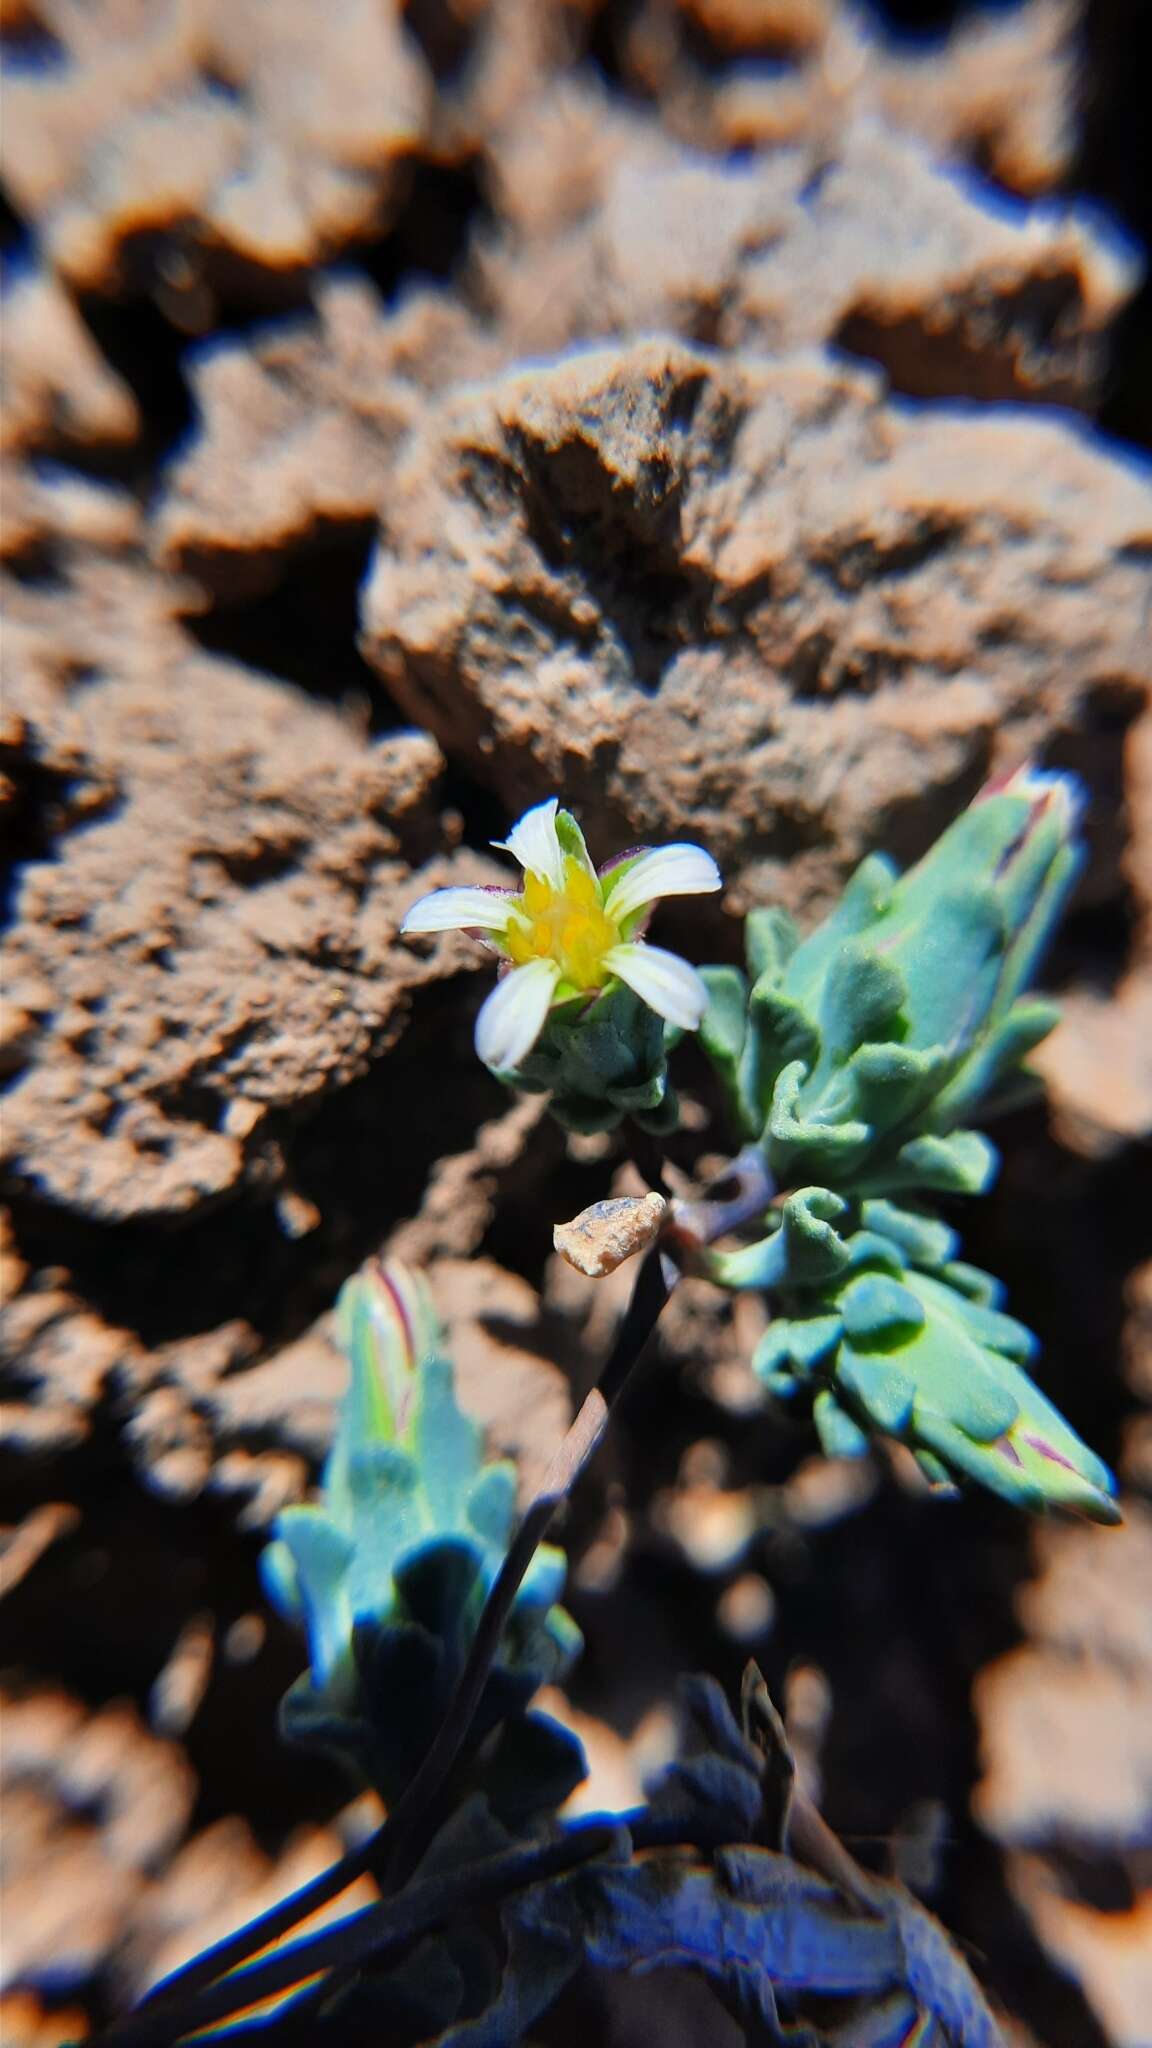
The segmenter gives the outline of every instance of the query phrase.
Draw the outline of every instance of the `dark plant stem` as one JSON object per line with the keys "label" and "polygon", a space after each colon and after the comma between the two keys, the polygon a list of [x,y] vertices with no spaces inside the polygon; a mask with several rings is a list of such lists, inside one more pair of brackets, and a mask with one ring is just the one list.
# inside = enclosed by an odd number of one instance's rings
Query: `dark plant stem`
{"label": "dark plant stem", "polygon": [[319,1933],[292,1943],[289,1948],[216,1982],[195,2001],[175,2034],[161,2007],[145,2007],[114,2036],[120,2048],[162,2048],[192,2031],[220,2023],[252,2006],[279,1995],[320,1972],[351,1973],[370,1960],[377,1964],[463,1910],[499,1899],[561,1875],[611,1851],[628,1854],[628,1835],[616,1822],[596,1823],[575,1827],[558,1840],[544,1844],[518,1845],[459,1870],[412,1883],[400,1896],[360,1910]]}

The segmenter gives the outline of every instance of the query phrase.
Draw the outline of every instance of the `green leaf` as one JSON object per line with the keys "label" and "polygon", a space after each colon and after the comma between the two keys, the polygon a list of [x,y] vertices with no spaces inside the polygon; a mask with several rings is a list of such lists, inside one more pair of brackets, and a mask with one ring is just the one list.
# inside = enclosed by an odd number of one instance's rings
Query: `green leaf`
{"label": "green leaf", "polygon": [[854,1404],[863,1409],[876,1426],[887,1434],[899,1437],[905,1433],[912,1417],[917,1392],[912,1380],[899,1366],[873,1356],[860,1354],[845,1340],[837,1358],[836,1377],[837,1387],[848,1394]]}
{"label": "green leaf", "polygon": [[842,944],[873,927],[890,903],[899,874],[893,862],[875,853],[864,860],[847,883],[838,902],[825,920],[803,939],[789,960],[784,984],[787,993],[811,1014],[817,1012],[824,980]]}
{"label": "green leaf", "polygon": [[370,1616],[385,1612],[391,1602],[393,1570],[400,1555],[426,1537],[429,1527],[418,1467],[412,1456],[392,1446],[372,1446],[350,1458],[348,1469],[353,1505],[353,1553],[347,1573],[353,1617]]}
{"label": "green leaf", "polygon": [[869,1442],[867,1435],[840,1404],[831,1390],[825,1388],[818,1393],[813,1404],[813,1418],[823,1451],[828,1457],[849,1458],[859,1457],[867,1453]]}
{"label": "green leaf", "polygon": [[449,1360],[435,1357],[426,1359],[419,1368],[410,1435],[413,1454],[418,1464],[432,1526],[442,1533],[463,1529],[466,1497],[480,1468],[483,1448],[482,1428],[462,1412],[456,1399],[454,1370]]}
{"label": "green leaf", "polygon": [[879,1162],[861,1175],[856,1184],[862,1192],[885,1194],[916,1190],[971,1194],[985,1193],[995,1177],[999,1161],[996,1149],[986,1137],[976,1131],[958,1131],[946,1137],[927,1134],[902,1145],[892,1161]]}
{"label": "green leaf", "polygon": [[866,1230],[873,1230],[897,1246],[904,1259],[909,1263],[924,1268],[942,1267],[954,1255],[959,1241],[956,1233],[940,1220],[917,1210],[911,1210],[879,1198],[864,1201],[861,1211],[861,1218]]}
{"label": "green leaf", "polygon": [[472,1486],[467,1501],[466,1520],[485,1543],[502,1555],[508,1548],[517,1513],[517,1477],[515,1465],[508,1459],[484,1467]]}
{"label": "green leaf", "polygon": [[827,1358],[842,1334],[843,1324],[838,1313],[817,1313],[812,1315],[791,1317],[788,1322],[790,1356],[800,1371],[809,1372]]}
{"label": "green leaf", "polygon": [[783,909],[776,907],[757,907],[750,911],[745,919],[744,942],[748,973],[753,981],[763,981],[766,985],[782,977],[799,943],[799,933],[793,920]]}
{"label": "green leaf", "polygon": [[780,1207],[778,1228],[760,1242],[729,1252],[711,1252],[703,1256],[705,1269],[718,1284],[731,1288],[769,1290],[817,1285],[830,1280],[845,1270],[849,1256],[843,1241],[831,1224],[848,1210],[845,1201],[824,1187],[799,1189]]}
{"label": "green leaf", "polygon": [[1006,1291],[1002,1282],[981,1269],[962,1261],[951,1260],[941,1270],[938,1277],[955,1291],[970,1300],[991,1308],[999,1308],[1004,1299]]}
{"label": "green leaf", "polygon": [[709,993],[709,1004],[699,1028],[699,1038],[706,1054],[719,1074],[724,1091],[728,1113],[739,1132],[746,1137],[757,1136],[761,1123],[742,1100],[739,1084],[739,1065],[747,1028],[748,985],[744,976],[733,966],[717,966],[700,969],[701,974]]}
{"label": "green leaf", "polygon": [[824,1123],[806,1116],[801,1109],[801,1097],[806,1071],[801,1062],[794,1062],[778,1076],[766,1129],[765,1149],[771,1166],[779,1179],[789,1176],[794,1165],[799,1171],[820,1171],[829,1183],[850,1179],[853,1168],[871,1138],[870,1126],[861,1122]]}
{"label": "green leaf", "polygon": [[892,910],[892,935],[884,940],[888,954],[902,969],[907,987],[907,1009],[911,1027],[911,1042],[921,1049],[964,1049],[984,1023],[995,999],[1007,938],[1003,910],[992,887],[971,884],[935,894],[919,918],[914,918],[903,903]]}
{"label": "green leaf", "polygon": [[930,1120],[934,1129],[949,1130],[995,1096],[1008,1081],[1019,1074],[1023,1060],[1049,1034],[1059,1020],[1060,1010],[1056,1003],[1038,997],[1016,1003],[999,1022],[992,1025],[986,1037],[967,1058],[954,1078],[942,1089],[932,1107]]}
{"label": "green leaf", "polygon": [[700,1039],[709,1055],[724,1072],[733,1074],[743,1046],[747,1025],[748,984],[743,974],[734,966],[703,967],[699,972],[709,992],[709,1004],[699,1028]]}
{"label": "green leaf", "polygon": [[858,1349],[887,1351],[903,1343],[925,1321],[925,1310],[914,1293],[894,1279],[884,1274],[865,1273],[853,1278],[839,1293],[839,1304],[846,1332]]}
{"label": "green leaf", "polygon": [[853,1051],[865,1043],[898,1039],[904,1035],[900,1015],[906,992],[900,971],[861,940],[846,942],[832,961],[824,984],[819,1013],[823,1048],[822,1064],[841,1065]]}
{"label": "green leaf", "polygon": [[349,1654],[352,1614],[349,1576],[355,1553],[351,1542],[338,1531],[320,1508],[301,1505],[283,1510],[276,1522],[278,1540],[291,1559],[307,1622],[313,1675],[318,1686],[330,1684],[346,1666]]}
{"label": "green leaf", "polygon": [[738,1072],[740,1100],[746,1105],[753,1134],[762,1129],[770,1112],[784,1072],[797,1071],[800,1085],[820,1057],[819,1032],[814,1022],[795,1000],[759,982],[752,989],[749,1001],[748,1029]]}
{"label": "green leaf", "polygon": [[958,1322],[981,1346],[1023,1364],[1035,1355],[1039,1347],[1037,1338],[1022,1322],[1001,1312],[988,1303],[973,1299],[947,1281],[948,1268],[937,1278],[927,1274],[918,1275],[914,1283],[921,1300]]}

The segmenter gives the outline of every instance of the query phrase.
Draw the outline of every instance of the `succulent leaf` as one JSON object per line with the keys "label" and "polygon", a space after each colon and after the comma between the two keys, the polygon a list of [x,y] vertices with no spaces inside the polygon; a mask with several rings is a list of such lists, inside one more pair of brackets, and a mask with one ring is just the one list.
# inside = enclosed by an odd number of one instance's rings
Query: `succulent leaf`
{"label": "succulent leaf", "polygon": [[781,907],[756,907],[745,917],[744,942],[748,973],[753,981],[763,981],[769,986],[774,979],[781,978],[800,941],[800,935],[793,919]]}
{"label": "succulent leaf", "polygon": [[[996,1307],[1001,1290],[982,1272],[955,1260],[956,1234],[935,1220],[882,1198],[860,1204],[861,1227],[844,1237],[842,1270],[830,1278],[799,1279],[794,1265],[789,1281],[774,1290],[781,1307],[753,1354],[752,1367],[770,1393],[786,1399],[807,1388],[822,1444],[833,1455],[851,1455],[852,1429],[897,1437],[914,1449],[934,1484],[970,1479],[1031,1510],[1066,1507],[1103,1522],[1117,1521],[1113,1479],[1021,1368],[1038,1348],[1032,1332]],[[739,1272],[734,1252],[715,1274]]]}
{"label": "succulent leaf", "polygon": [[705,1048],[721,1069],[741,1136],[758,1136],[776,1183],[821,1182],[848,1194],[884,1196],[919,1191],[975,1193],[986,1187],[996,1165],[993,1150],[966,1122],[986,1103],[1009,1100],[1031,1084],[1025,1060],[1056,1020],[1051,1004],[1022,995],[1079,865],[1074,785],[1028,770],[984,790],[922,858],[904,874],[878,854],[862,863],[828,918],[798,943],[776,913],[756,910],[747,921],[746,941],[752,980],[743,1041],[735,1011],[737,980],[725,982],[725,1030],[705,1032]]}

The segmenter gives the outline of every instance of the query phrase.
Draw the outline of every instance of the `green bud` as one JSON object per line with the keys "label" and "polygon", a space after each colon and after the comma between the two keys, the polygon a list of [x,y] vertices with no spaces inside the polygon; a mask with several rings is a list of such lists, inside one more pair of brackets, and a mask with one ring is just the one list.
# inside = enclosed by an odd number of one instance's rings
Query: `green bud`
{"label": "green bud", "polygon": [[617,982],[592,1002],[576,1000],[551,1011],[533,1049],[509,1078],[528,1093],[550,1093],[550,1111],[565,1128],[584,1133],[613,1130],[628,1116],[649,1131],[663,1133],[675,1127],[680,1111],[667,1072],[667,1052],[680,1035],[624,984]]}
{"label": "green bud", "polygon": [[[261,1562],[266,1588],[275,1605],[307,1630],[311,1669],[284,1702],[286,1732],[358,1755],[375,1740],[372,1775],[385,1791],[393,1772],[379,1750],[380,1715],[363,1700],[365,1656],[378,1674],[394,1665],[407,1696],[393,1705],[398,1743],[408,1734],[407,1756],[444,1703],[420,1691],[447,1682],[468,1646],[483,1604],[508,1548],[517,1518],[516,1470],[507,1462],[485,1462],[482,1431],[457,1405],[452,1364],[440,1349],[440,1335],[424,1281],[397,1264],[370,1263],[344,1285],[336,1310],[337,1338],[349,1361],[350,1377],[317,1503],[283,1510]],[[565,1572],[563,1553],[546,1546],[539,1551],[518,1596],[500,1653],[503,1666],[521,1676],[529,1692],[564,1668],[580,1638],[558,1605]]]}
{"label": "green bud", "polygon": [[[759,1140],[777,1184],[817,1183],[860,1195],[982,1191],[996,1171],[996,1152],[966,1121],[986,1102],[1010,1095],[1026,1077],[1022,1062],[1056,1020],[1053,1005],[1023,994],[1079,866],[1077,785],[1069,778],[1025,769],[984,789],[922,859],[902,876],[880,855],[865,860],[829,917],[798,944],[773,912],[753,912],[747,932],[751,987],[731,968],[706,973],[710,1001],[700,1038],[720,1072],[741,1135]],[[738,1014],[746,987],[746,1017]]]}

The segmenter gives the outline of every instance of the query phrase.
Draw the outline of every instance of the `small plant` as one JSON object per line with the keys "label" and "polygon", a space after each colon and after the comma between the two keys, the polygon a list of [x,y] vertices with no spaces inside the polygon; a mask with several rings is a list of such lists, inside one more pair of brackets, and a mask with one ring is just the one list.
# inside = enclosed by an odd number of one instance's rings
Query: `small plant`
{"label": "small plant", "polygon": [[[284,1700],[283,1734],[332,1753],[386,1801],[384,1825],[329,1873],[168,1980],[106,2037],[108,2048],[161,2048],[220,2025],[281,2043],[382,2041],[496,2048],[522,2040],[584,1961],[606,1971],[688,1966],[706,1976],[753,2042],[988,2048],[1002,2038],[973,1977],[938,1925],[900,1888],[861,1871],[797,1788],[781,1726],[753,1666],[735,1713],[711,1679],[684,1685],[685,1751],[634,1811],[573,1823],[559,1811],[585,1770],[578,1744],[531,1701],[579,1652],[579,1635],[561,1605],[565,1560],[544,1540],[683,1273],[766,1296],[771,1318],[752,1362],[768,1401],[806,1405],[828,1455],[860,1456],[877,1435],[905,1443],[936,1488],[980,1484],[1022,1507],[1118,1520],[1113,1479],[1030,1379],[1037,1339],[1002,1307],[999,1283],[964,1260],[957,1231],[933,1210],[936,1198],[980,1195],[996,1174],[996,1149],[973,1122],[1032,1086],[1025,1058],[1055,1022],[1054,1008],[1026,991],[1079,863],[1075,785],[1028,769],[988,787],[906,875],[876,855],[863,864],[826,920],[803,938],[779,911],[755,910],[745,922],[746,968],[695,968],[647,942],[643,929],[658,897],[717,889],[716,865],[696,846],[631,851],[597,872],[576,822],[553,801],[530,810],[504,842],[525,873],[519,890],[441,890],[412,908],[406,931],[471,930],[498,954],[501,978],[480,1011],[476,1049],[510,1086],[549,1092],[551,1110],[568,1129],[606,1130],[631,1117],[651,1138],[677,1119],[667,1060],[684,1030],[698,1029],[731,1118],[730,1194],[671,1201],[662,1182],[637,1210],[638,1274],[611,1356],[522,1516],[510,1466],[486,1461],[478,1428],[460,1411],[429,1298],[418,1276],[374,1261],[345,1284],[336,1316],[351,1379],[317,1504],[285,1510],[264,1561],[270,1597],[306,1630],[311,1668]],[[318,1932],[284,1939],[367,1870],[381,1898]],[[244,2022],[243,2013],[274,1998],[275,2016]]]}

